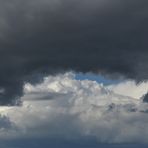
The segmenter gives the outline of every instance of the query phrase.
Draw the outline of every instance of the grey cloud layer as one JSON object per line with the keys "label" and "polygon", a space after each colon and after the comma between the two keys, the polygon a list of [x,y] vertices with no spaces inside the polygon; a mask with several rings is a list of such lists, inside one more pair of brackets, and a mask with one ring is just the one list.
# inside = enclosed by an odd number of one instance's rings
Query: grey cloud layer
{"label": "grey cloud layer", "polygon": [[148,51],[147,37],[148,31],[147,27],[148,23],[148,2],[145,0],[137,1],[139,0],[103,0],[84,0],[80,1],[76,0],[55,0],[57,1],[49,0],[25,0],[27,1],[19,0],[9,0],[5,1],[0,1],[0,87],[6,91],[0,94],[0,105],[12,104],[16,104],[16,99],[22,95],[22,89],[24,82],[36,82],[40,80],[40,78],[49,73],[52,74],[56,72],[62,72],[66,70],[72,70],[84,72],[98,72],[108,74],[121,74],[126,77],[138,80],[143,80],[147,79],[148,63],[147,57]]}

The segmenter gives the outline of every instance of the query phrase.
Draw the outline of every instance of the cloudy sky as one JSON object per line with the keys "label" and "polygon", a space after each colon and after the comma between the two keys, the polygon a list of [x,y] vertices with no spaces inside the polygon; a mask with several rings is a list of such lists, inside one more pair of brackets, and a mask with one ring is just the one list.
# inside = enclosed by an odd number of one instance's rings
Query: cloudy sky
{"label": "cloudy sky", "polygon": [[4,148],[40,148],[49,147],[56,148],[60,147],[65,148],[74,147],[83,148],[95,148],[99,147],[104,148],[115,148],[119,147],[123,148],[144,147],[148,147],[148,129],[147,125],[148,121],[148,45],[147,41],[148,35],[148,0],[0,0],[0,146]]}

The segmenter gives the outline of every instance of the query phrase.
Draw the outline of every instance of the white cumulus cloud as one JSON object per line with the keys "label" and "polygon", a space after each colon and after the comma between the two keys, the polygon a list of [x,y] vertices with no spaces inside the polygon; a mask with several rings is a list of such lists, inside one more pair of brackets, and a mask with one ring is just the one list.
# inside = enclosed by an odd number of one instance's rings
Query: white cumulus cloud
{"label": "white cumulus cloud", "polygon": [[62,74],[54,76],[50,76],[46,77],[42,83],[37,85],[32,85],[28,83],[24,85],[24,95],[22,98],[23,104],[19,107],[1,107],[0,130],[0,139],[12,139],[27,138],[57,138],[62,140],[84,139],[89,137],[97,139],[98,142],[117,143],[128,143],[140,142],[144,143],[148,141],[148,129],[147,125],[148,119],[148,107],[147,103],[143,103],[140,97],[146,92],[146,88],[148,84],[146,82],[139,85],[131,81],[127,82],[121,82],[120,84],[116,84],[108,86],[105,86],[94,81],[88,80],[75,80],[75,74],[71,72],[68,73]]}

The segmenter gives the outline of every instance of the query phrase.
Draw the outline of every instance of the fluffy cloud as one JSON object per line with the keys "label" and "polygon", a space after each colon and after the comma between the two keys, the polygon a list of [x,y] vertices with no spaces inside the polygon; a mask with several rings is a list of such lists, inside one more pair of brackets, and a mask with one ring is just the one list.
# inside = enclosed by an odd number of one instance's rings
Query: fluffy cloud
{"label": "fluffy cloud", "polygon": [[75,80],[75,76],[72,72],[58,75],[46,77],[42,83],[37,85],[33,85],[26,83],[24,87],[24,94],[25,94],[22,98],[23,103],[22,106],[16,107],[1,107],[0,111],[1,109],[2,123],[0,120],[0,130],[1,128],[1,122],[2,124],[2,129],[6,129],[0,133],[0,138],[6,140],[12,140],[18,141],[24,139],[43,139],[47,139],[50,141],[58,139],[57,141],[85,141],[86,139],[91,141],[92,139],[98,142],[105,143],[135,143],[139,142],[145,143],[148,139],[148,130],[147,125],[148,119],[147,115],[148,109],[148,105],[142,101],[139,97],[144,94],[131,93],[133,95],[126,93],[122,89],[129,91],[129,85],[134,87],[130,87],[132,93],[132,89],[140,89],[148,83],[142,84],[139,86],[132,82],[110,85],[112,86],[105,86],[94,81],[86,80]]}
{"label": "fluffy cloud", "polygon": [[108,86],[108,89],[113,91],[114,92],[118,94],[125,95],[132,97],[136,99],[142,98],[144,94],[146,94],[148,91],[148,82],[145,82],[137,83],[134,81],[125,81],[117,84],[115,84]]}

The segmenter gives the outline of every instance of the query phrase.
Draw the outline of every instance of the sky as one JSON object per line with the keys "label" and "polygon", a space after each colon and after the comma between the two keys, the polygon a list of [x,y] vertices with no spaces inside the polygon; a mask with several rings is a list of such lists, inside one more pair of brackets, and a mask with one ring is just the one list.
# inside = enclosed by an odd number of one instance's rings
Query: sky
{"label": "sky", "polygon": [[82,73],[78,72],[80,73],[75,73],[75,79],[78,80],[90,80],[95,81],[99,83],[101,83],[105,85],[114,84],[120,83],[121,82],[125,80],[123,79],[117,79],[113,78],[115,79],[108,78],[104,76],[99,74],[89,73]]}
{"label": "sky", "polygon": [[20,148],[63,147],[94,148],[99,147],[108,148],[121,147],[125,148],[140,147],[147,147],[148,143],[148,129],[147,127],[148,117],[148,45],[147,41],[148,35],[148,0],[48,0],[0,0],[0,146],[4,148]]}

